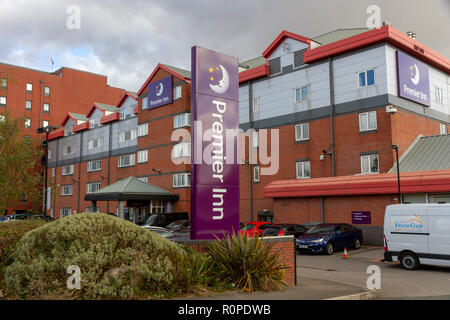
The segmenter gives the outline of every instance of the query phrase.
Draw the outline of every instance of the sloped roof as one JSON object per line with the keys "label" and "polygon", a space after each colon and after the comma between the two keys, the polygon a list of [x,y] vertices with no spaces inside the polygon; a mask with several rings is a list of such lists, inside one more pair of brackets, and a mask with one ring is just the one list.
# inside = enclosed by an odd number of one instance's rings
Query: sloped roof
{"label": "sloped roof", "polygon": [[106,104],[100,103],[95,103],[99,108],[105,111],[115,112],[119,111],[119,109],[113,105]]}
{"label": "sloped roof", "polygon": [[165,64],[163,65],[182,75],[186,78],[191,79],[191,72],[187,70],[175,67]]}
{"label": "sloped roof", "polygon": [[321,45],[323,45],[337,41],[365,32],[369,30],[368,28],[350,28],[346,29],[337,29],[318,36],[317,36],[311,39]]}
{"label": "sloped roof", "polygon": [[[440,134],[442,135],[426,136],[420,136],[402,155],[399,160],[399,165],[401,173],[403,172],[437,170],[450,169],[450,134]],[[389,172],[396,172],[396,163],[390,170]]]}
{"label": "sloped roof", "polygon": [[166,200],[178,200],[178,195],[172,193],[159,187],[146,183],[134,177],[129,177],[94,192],[86,194],[85,200],[89,201],[106,200],[149,200],[153,199]]}
{"label": "sloped roof", "polygon": [[247,60],[239,63],[239,67],[240,66],[247,69],[252,69],[259,66],[266,64],[267,59],[262,56]]}
{"label": "sloped roof", "polygon": [[70,117],[74,119],[74,120],[83,121],[88,121],[88,118],[83,114],[69,112]]}

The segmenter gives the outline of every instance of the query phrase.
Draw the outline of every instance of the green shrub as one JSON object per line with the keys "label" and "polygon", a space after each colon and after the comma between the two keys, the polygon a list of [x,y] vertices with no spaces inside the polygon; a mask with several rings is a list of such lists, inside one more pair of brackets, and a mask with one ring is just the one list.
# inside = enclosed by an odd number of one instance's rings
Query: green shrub
{"label": "green shrub", "polygon": [[207,251],[211,258],[214,265],[212,271],[217,273],[217,277],[225,282],[232,283],[238,288],[248,292],[259,291],[281,290],[285,285],[283,281],[285,267],[279,262],[277,252],[273,250],[271,245],[262,243],[262,238],[256,237],[248,237],[245,235],[239,234],[230,236],[226,235],[224,239],[212,242],[207,245]]}
{"label": "green shrub", "polygon": [[[21,298],[58,299],[122,299],[161,298],[176,295],[181,295],[192,292],[194,287],[199,287],[204,279],[198,275],[206,272],[207,264],[202,254],[188,254],[181,246],[137,226],[130,222],[104,214],[88,214],[84,213],[66,217],[45,225],[26,234],[19,242],[14,255],[14,261],[6,270],[6,282],[9,292]],[[66,283],[69,276],[66,271],[70,265],[80,266],[81,274],[81,289],[68,289]]]}

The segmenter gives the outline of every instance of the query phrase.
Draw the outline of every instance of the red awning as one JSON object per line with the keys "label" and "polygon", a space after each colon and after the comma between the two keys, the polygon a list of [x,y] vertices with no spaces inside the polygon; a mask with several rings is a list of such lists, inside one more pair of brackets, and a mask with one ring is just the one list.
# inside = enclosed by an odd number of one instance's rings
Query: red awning
{"label": "red awning", "polygon": [[[272,198],[297,197],[331,196],[352,195],[396,194],[398,190],[396,173],[383,173],[379,174],[346,176],[291,180],[284,180],[274,181],[264,188],[264,196]],[[405,172],[400,174],[401,188],[401,193],[421,193],[450,192],[450,169],[439,170],[412,172]]]}

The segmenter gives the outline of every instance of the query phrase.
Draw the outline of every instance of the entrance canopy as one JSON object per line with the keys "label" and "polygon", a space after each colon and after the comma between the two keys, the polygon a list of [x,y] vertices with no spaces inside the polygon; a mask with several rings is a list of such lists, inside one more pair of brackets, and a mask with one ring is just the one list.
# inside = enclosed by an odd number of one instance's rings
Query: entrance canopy
{"label": "entrance canopy", "polygon": [[84,200],[89,201],[95,201],[116,200],[120,201],[139,200],[159,200],[178,201],[179,196],[161,188],[144,182],[139,180],[134,177],[129,177],[92,193],[86,194]]}

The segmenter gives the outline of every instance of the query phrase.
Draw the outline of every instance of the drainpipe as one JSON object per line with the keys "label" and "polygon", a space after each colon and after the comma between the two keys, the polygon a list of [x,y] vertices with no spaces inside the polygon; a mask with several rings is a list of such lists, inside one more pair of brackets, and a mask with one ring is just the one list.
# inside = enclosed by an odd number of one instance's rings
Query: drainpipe
{"label": "drainpipe", "polygon": [[252,156],[253,146],[252,144],[253,134],[251,134],[251,130],[253,127],[253,114],[252,110],[253,96],[253,90],[252,81],[250,81],[249,84],[249,121],[250,125],[249,132],[250,130],[249,141],[249,163],[248,161],[249,167],[249,193],[250,215],[250,221],[253,221],[253,209],[252,184],[253,166],[251,162],[252,162]]}
{"label": "drainpipe", "polygon": [[[110,184],[110,163],[112,144],[112,124],[110,121],[109,126],[109,136],[108,151],[108,155],[107,174],[107,186],[111,185]],[[107,200],[107,206],[106,213],[109,213],[109,200]]]}
{"label": "drainpipe", "polygon": [[334,88],[334,84],[333,63],[333,59],[331,56],[328,58],[329,66],[329,75],[330,97],[330,136],[331,144],[330,149],[332,161],[332,176],[335,176],[335,162],[334,141]]}
{"label": "drainpipe", "polygon": [[80,156],[78,166],[78,186],[77,209],[77,213],[80,213],[80,194],[81,196],[80,187],[81,169],[82,156],[83,146],[83,137],[84,133],[82,130],[80,137]]}

